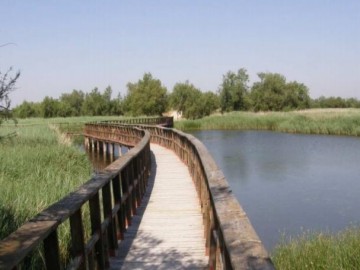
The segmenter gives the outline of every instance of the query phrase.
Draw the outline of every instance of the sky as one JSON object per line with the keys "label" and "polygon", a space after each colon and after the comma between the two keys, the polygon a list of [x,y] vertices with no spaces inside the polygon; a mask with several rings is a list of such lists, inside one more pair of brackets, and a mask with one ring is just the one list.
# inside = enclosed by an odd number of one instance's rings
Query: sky
{"label": "sky", "polygon": [[14,105],[26,101],[40,101],[46,96],[57,98],[63,93],[68,93],[75,89],[88,92],[97,86],[101,91],[110,85],[115,96],[119,91],[124,96],[127,90],[126,83],[140,80],[145,72],[149,72],[171,91],[175,83],[188,80],[203,91],[217,91],[226,72],[246,68],[250,77],[250,84],[258,80],[257,72],[275,72],[284,75],[288,81],[297,81],[305,84],[309,89],[311,97],[316,98],[322,95],[360,98],[360,0],[354,0],[270,0],[221,0],[163,0],[99,1],[35,0],[31,1],[1,0],[0,11],[0,45],[12,44],[0,47],[0,72],[4,73],[10,67],[21,72],[16,89],[10,96]]}

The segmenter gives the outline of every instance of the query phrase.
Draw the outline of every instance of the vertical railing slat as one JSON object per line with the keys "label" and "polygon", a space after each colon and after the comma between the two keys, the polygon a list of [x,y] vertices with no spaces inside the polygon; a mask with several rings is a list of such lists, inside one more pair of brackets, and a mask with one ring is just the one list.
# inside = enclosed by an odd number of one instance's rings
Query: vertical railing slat
{"label": "vertical railing slat", "polygon": [[114,199],[114,204],[119,204],[120,207],[117,213],[116,213],[118,224],[119,237],[118,238],[122,240],[124,239],[124,235],[125,225],[123,221],[123,213],[124,211],[123,206],[121,202],[121,191],[120,180],[120,176],[118,173],[113,180],[112,183],[113,187]]}
{"label": "vertical railing slat", "polygon": [[81,208],[74,213],[74,214],[70,216],[70,222],[71,240],[72,246],[71,251],[73,258],[78,257],[76,256],[81,256],[81,263],[79,269],[86,269],[86,259],[85,252],[84,233],[82,221]]}
{"label": "vertical railing slat", "polygon": [[113,217],[112,216],[112,210],[111,193],[110,182],[109,182],[103,187],[102,191],[104,219],[107,218],[110,220],[107,229],[107,233],[109,249],[110,255],[113,256],[115,255],[115,252],[118,247],[117,239],[116,234],[115,221]]}
{"label": "vertical railing slat", "polygon": [[90,212],[90,216],[91,224],[92,234],[98,234],[100,239],[96,242],[95,247],[95,252],[97,260],[97,268],[101,270],[106,269],[105,264],[105,253],[103,239],[101,231],[101,216],[99,198],[99,193],[96,193],[89,201]]}
{"label": "vertical railing slat", "polygon": [[60,260],[59,245],[58,241],[57,230],[53,230],[48,237],[44,239],[44,248],[45,260],[46,268],[49,269],[59,270],[61,269]]}

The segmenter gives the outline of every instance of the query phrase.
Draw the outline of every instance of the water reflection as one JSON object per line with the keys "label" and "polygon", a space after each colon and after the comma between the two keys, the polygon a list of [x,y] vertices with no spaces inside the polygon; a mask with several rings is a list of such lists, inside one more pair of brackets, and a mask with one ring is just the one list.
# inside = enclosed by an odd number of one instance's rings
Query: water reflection
{"label": "water reflection", "polygon": [[360,186],[359,174],[360,146],[360,138],[346,137],[289,134],[260,131],[200,131],[192,133],[205,144],[224,173],[236,196],[246,211],[253,225],[267,248],[271,250],[279,240],[281,233],[285,231],[289,235],[295,235],[300,233],[304,230],[325,230],[336,231],[344,228],[350,224],[360,223],[360,198],[359,194]]}
{"label": "water reflection", "polygon": [[110,151],[107,151],[107,154],[105,154],[101,151],[102,152],[97,152],[96,150],[92,151],[92,150],[87,151],[84,146],[85,145],[82,145],[78,147],[86,153],[89,160],[91,162],[94,174],[100,173],[102,171],[109,165],[121,156],[125,154],[128,150],[128,148],[123,146],[118,146],[114,147],[114,153],[109,155]]}
{"label": "water reflection", "polygon": [[100,172],[103,170],[114,161],[117,157],[115,157],[111,155],[105,155],[97,153],[94,151],[86,151],[88,158],[91,163],[95,174]]}

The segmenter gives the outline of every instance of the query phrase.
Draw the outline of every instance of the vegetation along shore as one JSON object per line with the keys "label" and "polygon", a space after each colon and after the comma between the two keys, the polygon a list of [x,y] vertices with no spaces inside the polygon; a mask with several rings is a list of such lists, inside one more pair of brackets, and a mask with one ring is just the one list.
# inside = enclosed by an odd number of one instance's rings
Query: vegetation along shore
{"label": "vegetation along shore", "polygon": [[215,114],[201,119],[176,121],[175,128],[182,130],[265,130],[293,133],[313,134],[336,135],[360,136],[360,109],[312,109],[306,110],[286,112],[233,112],[222,114]]}
{"label": "vegetation along shore", "polygon": [[[4,238],[23,224],[48,206],[64,197],[90,178],[91,174],[91,166],[85,154],[80,152],[77,148],[68,144],[57,132],[41,121],[31,121],[31,125],[25,120],[20,122],[18,126],[2,126],[0,133],[17,135],[0,140],[0,152],[5,154],[0,155],[0,239]],[[64,226],[60,231],[59,239],[60,251],[64,259],[67,257],[67,242],[70,238],[70,234],[69,229]],[[37,260],[41,260],[39,254],[24,262],[28,265],[32,265],[36,269],[35,265],[39,265]]]}
{"label": "vegetation along shore", "polygon": [[300,236],[294,238],[289,241],[284,241],[274,250],[272,258],[275,265],[276,269],[287,270],[298,270],[309,269],[313,270],[326,269],[360,269],[360,229],[357,227],[351,227],[335,234],[333,233],[319,233],[305,232]]}

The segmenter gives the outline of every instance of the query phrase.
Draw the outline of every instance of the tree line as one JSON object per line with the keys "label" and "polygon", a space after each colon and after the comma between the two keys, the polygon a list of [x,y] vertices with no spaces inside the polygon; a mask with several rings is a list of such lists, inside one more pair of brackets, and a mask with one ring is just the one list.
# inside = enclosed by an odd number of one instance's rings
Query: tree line
{"label": "tree line", "polygon": [[249,76],[246,69],[242,68],[235,72],[230,71],[223,75],[222,81],[217,92],[207,91],[202,91],[188,81],[176,83],[170,94],[160,80],[153,77],[151,73],[146,73],[136,82],[128,82],[127,87],[127,94],[123,97],[119,94],[112,98],[113,89],[109,86],[101,92],[98,88],[92,89],[88,94],[80,90],[74,90],[70,93],[63,93],[58,99],[47,96],[40,102],[31,102],[25,101],[13,109],[14,116],[19,118],[36,117],[42,117],[46,118],[57,117],[108,115],[124,115],[135,116],[146,115],[151,116],[160,115],[169,110],[175,110],[181,112],[184,117],[190,119],[202,118],[216,111],[224,112],[237,111],[284,111],[314,108],[346,108],[351,107],[360,108],[360,101],[354,98],[346,99],[338,97],[321,97],[317,99],[310,99],[308,87],[302,83],[295,81],[288,82],[284,76],[278,73],[258,73],[258,80],[250,86],[249,81]]}

